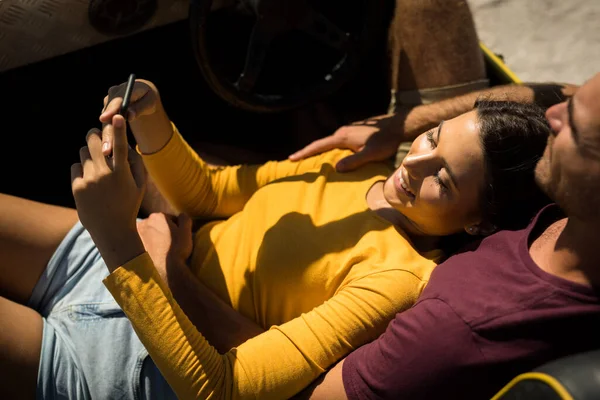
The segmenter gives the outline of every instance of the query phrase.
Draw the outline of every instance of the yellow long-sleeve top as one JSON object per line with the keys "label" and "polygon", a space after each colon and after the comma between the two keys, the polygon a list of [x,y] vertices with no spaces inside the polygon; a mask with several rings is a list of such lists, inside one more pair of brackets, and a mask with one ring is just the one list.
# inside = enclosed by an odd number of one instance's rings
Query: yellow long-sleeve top
{"label": "yellow long-sleeve top", "polygon": [[175,130],[171,140],[157,153],[143,156],[146,167],[161,191],[176,208],[193,216],[230,217],[207,225],[195,234],[191,268],[200,280],[234,308],[268,330],[224,354],[219,354],[186,317],[159,276],[149,255],[145,253],[117,269],[104,280],[105,284],[130,320],[137,334],[163,375],[179,398],[244,399],[286,399],[299,392],[328,368],[358,347],[378,337],[395,314],[410,307],[423,289],[441,253],[436,251],[423,255],[414,250],[407,236],[368,208],[365,194],[375,182],[386,178],[393,171],[385,164],[372,164],[352,173],[336,174],[335,163],[350,152],[336,150],[298,162],[269,162],[260,166],[208,167]]}

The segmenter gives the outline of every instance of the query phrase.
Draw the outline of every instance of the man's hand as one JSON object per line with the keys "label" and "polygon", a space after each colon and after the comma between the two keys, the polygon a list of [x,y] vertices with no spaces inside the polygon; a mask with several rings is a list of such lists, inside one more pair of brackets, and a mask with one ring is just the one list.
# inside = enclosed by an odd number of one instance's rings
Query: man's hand
{"label": "man's hand", "polygon": [[403,124],[401,120],[405,118],[405,114],[382,115],[339,128],[333,135],[315,141],[290,156],[289,159],[295,161],[337,148],[350,149],[356,153],[339,161],[335,168],[340,172],[347,172],[355,169],[370,162],[387,160],[396,154],[399,145],[404,139],[404,134],[400,131]]}
{"label": "man's hand", "polygon": [[[163,213],[153,213],[147,218],[137,222],[137,228],[140,236],[143,243],[162,279],[169,284],[168,273],[168,269],[171,265],[175,268],[184,264],[190,256],[193,248],[192,229],[192,220],[186,214],[181,214],[176,218]],[[181,261],[172,263],[171,261]]]}
{"label": "man's hand", "polygon": [[102,151],[101,133],[97,128],[89,131],[86,138],[87,146],[80,148],[80,163],[72,164],[71,171],[72,190],[80,221],[89,232],[111,272],[118,267],[144,252],[143,246],[136,229],[136,220],[144,191],[145,171],[140,161],[130,164],[128,157],[132,151],[127,144],[125,121],[121,115],[114,115],[111,124],[105,125],[104,130],[109,132],[114,138],[114,149],[112,158],[105,157]]}
{"label": "man's hand", "polygon": [[396,154],[400,143],[413,140],[420,134],[438,125],[443,120],[448,120],[473,109],[474,102],[481,98],[528,103],[534,102],[546,108],[563,101],[574,94],[578,86],[566,84],[544,83],[540,84],[530,83],[495,86],[491,88],[470,93],[425,105],[400,107],[395,114],[378,116],[364,121],[341,127],[331,136],[317,140],[289,157],[294,161],[337,148],[351,149],[356,153],[339,161],[336,169],[340,172],[350,171],[369,162],[386,160]]}

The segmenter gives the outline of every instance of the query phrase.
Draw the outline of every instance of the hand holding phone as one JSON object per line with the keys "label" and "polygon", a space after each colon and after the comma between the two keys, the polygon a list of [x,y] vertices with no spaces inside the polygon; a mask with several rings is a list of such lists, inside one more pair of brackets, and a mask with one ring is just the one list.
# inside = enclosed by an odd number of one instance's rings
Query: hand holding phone
{"label": "hand holding phone", "polygon": [[156,87],[152,82],[141,79],[135,79],[135,75],[131,74],[128,81],[119,85],[111,87],[108,91],[108,95],[104,99],[104,108],[99,118],[102,123],[109,123],[114,115],[118,113],[124,116],[127,121],[131,122],[143,116],[152,114],[157,110],[160,103],[159,93]]}
{"label": "hand holding phone", "polygon": [[[99,118],[103,124],[109,124],[116,113],[122,115],[130,124],[131,131],[135,129],[139,122],[143,122],[144,118],[154,115],[158,110],[162,110],[159,94],[157,88],[152,82],[141,79],[135,79],[135,75],[131,74],[127,82],[112,87],[108,90],[108,94],[104,99],[104,108]],[[112,151],[112,141],[110,137],[103,135],[103,151],[106,156],[110,155]],[[132,132],[128,132],[129,143],[134,143],[136,138],[129,136]]]}
{"label": "hand holding phone", "polygon": [[128,109],[131,99],[131,95],[132,95],[135,82],[135,74],[130,74],[129,78],[128,79],[127,84],[120,109],[119,114],[123,116],[123,117],[127,119],[127,113]]}
{"label": "hand holding phone", "polygon": [[[127,114],[135,81],[135,74],[130,74],[125,89],[125,93],[123,94],[118,113],[126,119],[127,119]],[[106,129],[106,125],[111,122],[114,114],[110,116],[109,121],[103,121],[102,140],[102,150],[105,157],[108,157],[112,155],[114,138],[110,135],[111,130]],[[105,100],[105,108],[102,114],[106,113],[106,109],[111,102],[116,98],[120,97],[120,93],[114,90],[109,90],[109,94]]]}

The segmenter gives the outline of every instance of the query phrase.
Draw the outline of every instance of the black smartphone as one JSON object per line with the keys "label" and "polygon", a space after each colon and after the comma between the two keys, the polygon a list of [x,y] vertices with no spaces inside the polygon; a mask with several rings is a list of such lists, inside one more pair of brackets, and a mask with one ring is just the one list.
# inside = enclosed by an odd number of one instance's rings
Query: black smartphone
{"label": "black smartphone", "polygon": [[130,101],[135,81],[135,74],[130,74],[129,78],[128,79],[125,93],[123,97],[123,100],[119,113],[121,115],[127,120],[127,111]]}

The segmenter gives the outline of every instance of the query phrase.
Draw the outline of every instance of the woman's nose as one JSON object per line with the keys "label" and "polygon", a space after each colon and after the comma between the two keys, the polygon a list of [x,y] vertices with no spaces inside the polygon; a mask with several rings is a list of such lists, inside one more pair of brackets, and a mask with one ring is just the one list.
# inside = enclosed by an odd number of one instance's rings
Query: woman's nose
{"label": "woman's nose", "polygon": [[421,179],[428,175],[433,168],[433,161],[435,157],[432,151],[411,155],[407,155],[403,161],[403,165],[409,176],[413,179]]}

